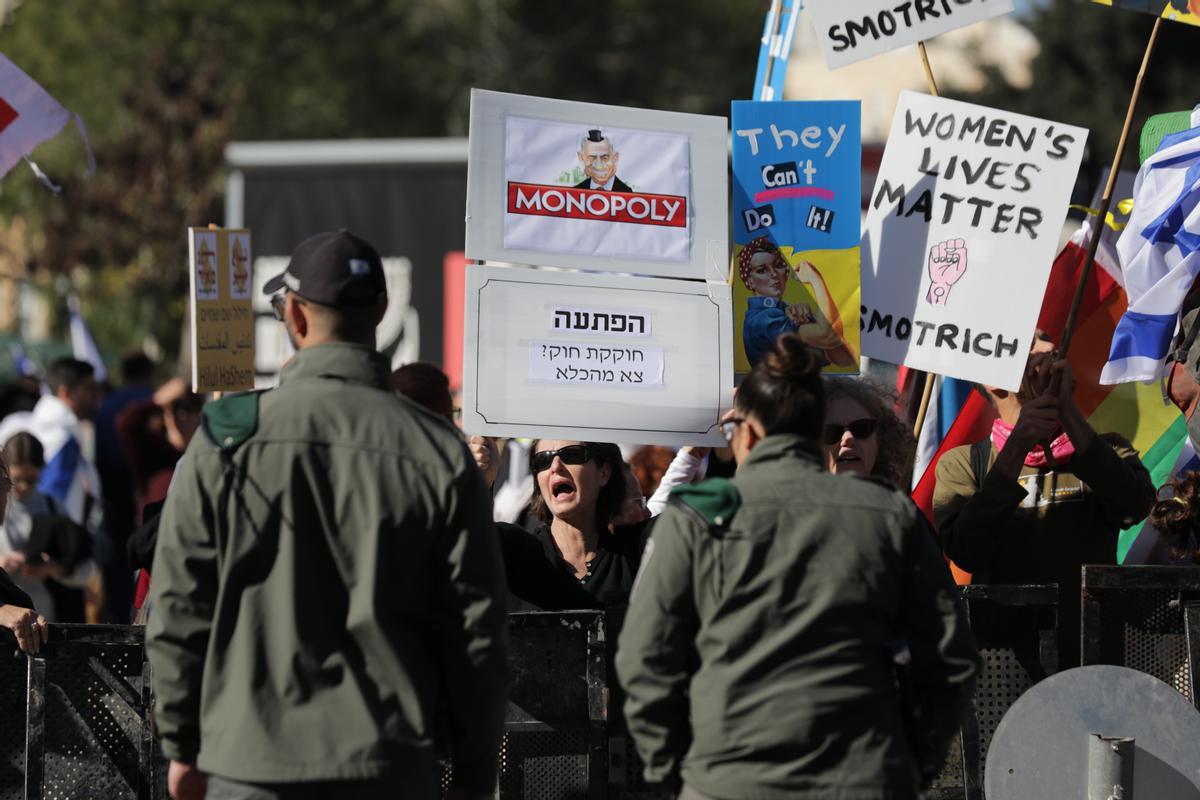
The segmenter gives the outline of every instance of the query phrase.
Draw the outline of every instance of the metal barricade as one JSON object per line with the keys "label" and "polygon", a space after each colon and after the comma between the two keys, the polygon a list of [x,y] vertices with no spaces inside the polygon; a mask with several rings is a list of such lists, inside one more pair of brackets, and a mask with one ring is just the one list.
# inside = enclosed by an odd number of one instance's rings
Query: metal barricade
{"label": "metal barricade", "polygon": [[59,624],[51,626],[49,642],[32,658],[16,652],[14,640],[6,630],[0,642],[0,778],[0,800],[27,798],[102,798],[140,800],[166,799],[164,763],[152,734],[151,711],[153,705],[148,664],[145,659],[141,627]]}
{"label": "metal barricade", "polygon": [[[499,792],[500,800],[602,800],[608,796],[607,653],[603,611],[573,611],[569,612],[518,612],[509,614],[511,687],[500,757]],[[447,764],[442,777],[443,790],[449,787],[453,768]]]}
{"label": "metal barricade", "polygon": [[[166,764],[152,732],[153,693],[141,626],[51,625],[49,642],[36,657],[16,652],[12,634],[0,632],[0,800],[46,798],[166,799]],[[500,797],[506,800],[600,800],[608,796],[607,671],[603,612],[592,611],[509,614],[512,680],[499,775]],[[442,784],[448,787],[452,772],[446,768]]]}
{"label": "metal barricade", "polygon": [[1151,675],[1172,686],[1200,709],[1200,566],[1090,566],[1083,566],[1081,663],[1125,666]]}
{"label": "metal barricade", "polygon": [[983,800],[984,759],[993,734],[1003,715],[1022,694],[1035,683],[1057,671],[1057,584],[1043,585],[970,585],[961,587],[961,596],[983,663],[969,711],[949,752],[946,765],[931,787],[923,796],[924,800]]}
{"label": "metal barricade", "polygon": [[[0,800],[48,797],[165,798],[165,767],[149,721],[153,700],[140,627],[52,625],[50,642],[38,656],[13,658],[12,635],[0,633]],[[604,613],[598,611],[513,613],[509,616],[512,684],[501,757],[499,787],[503,799],[600,800],[607,797],[650,797],[653,789],[640,783],[639,767],[619,723],[620,706],[611,702],[607,677],[610,666]],[[945,769],[926,798],[982,799],[983,761],[991,736],[1002,715],[1027,688],[1056,669],[1056,586],[966,586],[961,592],[984,663],[973,704]],[[1085,571],[1085,633],[1096,628],[1086,620],[1089,606],[1107,611],[1105,591],[1143,591],[1147,579],[1103,576],[1104,588],[1098,588],[1098,573]],[[1200,605],[1172,604],[1163,600],[1190,635],[1193,655],[1200,641]],[[1185,587],[1200,591],[1200,569],[1170,568],[1176,600]],[[610,775],[610,763],[627,762]],[[442,784],[448,786],[452,774],[448,766]]]}

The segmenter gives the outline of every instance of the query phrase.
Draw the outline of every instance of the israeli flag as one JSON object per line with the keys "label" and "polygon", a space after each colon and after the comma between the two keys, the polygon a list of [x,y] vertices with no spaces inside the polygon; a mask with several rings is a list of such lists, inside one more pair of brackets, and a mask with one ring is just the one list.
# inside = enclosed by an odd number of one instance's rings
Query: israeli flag
{"label": "israeli flag", "polygon": [[68,298],[69,322],[70,337],[74,357],[88,363],[93,367],[96,381],[102,383],[107,380],[106,369],[98,347],[81,313],[79,299],[72,293]]}
{"label": "israeli flag", "polygon": [[1170,350],[1183,301],[1200,272],[1200,106],[1196,106],[1191,119],[1192,129],[1165,136],[1156,152],[1141,165],[1134,186],[1134,205],[1128,224],[1118,240],[1117,248],[1128,298],[1128,309],[1115,327],[1108,360],[1099,378],[1102,385],[1157,380],[1163,373],[1164,361]]}

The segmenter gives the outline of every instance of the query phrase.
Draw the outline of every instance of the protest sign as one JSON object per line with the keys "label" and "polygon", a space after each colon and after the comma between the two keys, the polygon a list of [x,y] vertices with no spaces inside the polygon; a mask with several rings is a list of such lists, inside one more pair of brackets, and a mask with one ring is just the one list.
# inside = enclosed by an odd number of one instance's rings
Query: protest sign
{"label": "protest sign", "polygon": [[1018,388],[1087,136],[1085,129],[961,102],[904,91],[900,99],[868,209],[863,242],[863,272],[861,332],[863,355],[1010,390]]}
{"label": "protest sign", "polygon": [[762,101],[783,100],[788,64],[795,32],[803,5],[802,0],[772,0],[765,19],[754,85],[754,99]]}
{"label": "protest sign", "polygon": [[843,0],[839,2],[816,2],[808,9],[829,68],[834,69],[901,47],[929,39],[935,36],[979,21],[1011,12],[1014,8],[1010,0],[887,0]]}
{"label": "protest sign", "polygon": [[727,240],[726,122],[724,118],[608,106],[472,90],[467,210],[466,251],[468,259],[544,265],[679,278],[723,280]]}
{"label": "protest sign", "polygon": [[725,445],[717,425],[722,411],[730,407],[733,387],[730,292],[726,284],[518,268],[473,266],[467,269],[463,420],[463,429],[473,434],[675,445]]}
{"label": "protest sign", "polygon": [[1200,0],[1162,0],[1152,3],[1145,0],[1090,0],[1097,4],[1146,13],[1171,21],[1200,27]]}
{"label": "protest sign", "polygon": [[747,373],[781,333],[796,332],[814,348],[830,372],[853,373],[858,372],[858,314],[860,303],[860,220],[861,176],[860,105],[859,101],[769,102],[735,101],[732,107],[734,192],[733,228],[735,241],[732,260],[736,372]]}
{"label": "protest sign", "polygon": [[189,247],[191,302],[192,376],[193,389],[198,392],[250,390],[255,387],[253,287],[250,265],[252,261],[250,232],[242,229],[189,228]]}

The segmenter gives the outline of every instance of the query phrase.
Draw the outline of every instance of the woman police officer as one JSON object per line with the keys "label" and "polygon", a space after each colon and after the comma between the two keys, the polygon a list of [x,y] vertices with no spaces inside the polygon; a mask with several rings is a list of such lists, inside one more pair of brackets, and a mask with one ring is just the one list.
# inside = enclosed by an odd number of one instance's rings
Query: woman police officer
{"label": "woman police officer", "polygon": [[[967,625],[957,610],[954,585],[932,534],[909,498],[874,480],[851,479],[827,473],[817,442],[823,423],[824,400],[818,360],[796,335],[783,335],[742,384],[725,428],[738,464],[737,476],[678,488],[655,526],[638,574],[615,660],[629,726],[651,782],[684,784],[683,797],[746,800],[750,798],[915,798],[920,776],[934,773],[970,696],[979,662]],[[895,654],[910,657],[908,692],[897,691]]]}

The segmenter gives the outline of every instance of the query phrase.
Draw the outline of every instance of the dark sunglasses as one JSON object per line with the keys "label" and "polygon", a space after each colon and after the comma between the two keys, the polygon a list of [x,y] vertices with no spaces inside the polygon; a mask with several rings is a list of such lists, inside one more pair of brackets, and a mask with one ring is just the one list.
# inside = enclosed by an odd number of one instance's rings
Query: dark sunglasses
{"label": "dark sunglasses", "polygon": [[823,431],[822,442],[827,445],[835,445],[840,441],[845,431],[849,431],[854,438],[862,440],[871,437],[878,427],[878,421],[870,418],[862,418],[848,423],[840,424],[834,423],[825,425]]}
{"label": "dark sunglasses", "polygon": [[581,465],[587,463],[591,458],[591,453],[585,444],[567,446],[556,450],[550,450],[537,452],[532,456],[531,463],[534,475],[549,468],[556,456],[565,464],[572,465]]}

